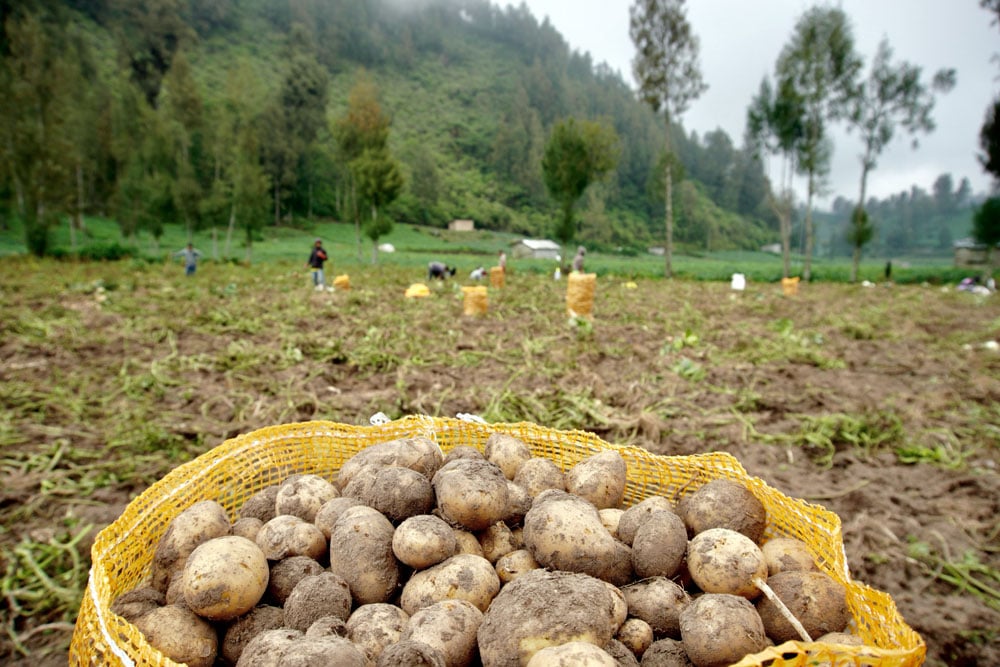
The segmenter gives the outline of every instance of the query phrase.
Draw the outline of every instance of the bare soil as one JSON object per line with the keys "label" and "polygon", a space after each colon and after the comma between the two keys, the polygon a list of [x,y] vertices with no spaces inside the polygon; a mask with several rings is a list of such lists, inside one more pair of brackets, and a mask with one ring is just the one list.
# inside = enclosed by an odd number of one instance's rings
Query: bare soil
{"label": "bare soil", "polygon": [[[363,424],[380,410],[389,416],[477,414],[491,421],[534,421],[551,427],[589,430],[608,440],[670,455],[726,450],[750,472],[784,493],[823,505],[841,516],[846,552],[854,578],[891,594],[905,619],[928,643],[927,665],[1000,665],[1000,599],[978,596],[944,580],[956,565],[978,563],[977,577],[996,591],[1000,560],[1000,352],[1000,296],[978,297],[939,286],[802,285],[797,296],[783,296],[778,285],[751,285],[742,293],[720,284],[599,279],[591,324],[569,324],[565,310],[565,285],[539,276],[511,274],[504,289],[491,291],[489,313],[480,317],[463,316],[461,296],[451,285],[435,285],[429,298],[409,301],[401,296],[412,278],[401,270],[355,270],[350,291],[315,293],[295,268],[264,271],[207,265],[189,282],[174,267],[122,268],[76,265],[53,279],[8,262],[0,264],[0,419],[0,547],[8,565],[12,546],[25,539],[44,542],[68,515],[102,528],[157,477],[234,435],[272,424],[317,419]],[[30,652],[24,656],[0,633],[0,663],[18,665],[64,664],[72,619],[19,617],[9,597],[0,603],[4,622]],[[114,289],[97,290],[98,280],[118,282]]]}

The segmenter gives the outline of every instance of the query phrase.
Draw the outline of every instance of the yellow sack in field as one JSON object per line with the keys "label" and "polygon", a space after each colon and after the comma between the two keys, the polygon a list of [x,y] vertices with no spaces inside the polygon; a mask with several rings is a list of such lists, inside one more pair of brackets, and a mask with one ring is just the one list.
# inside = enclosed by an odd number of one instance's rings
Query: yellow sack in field
{"label": "yellow sack in field", "polygon": [[407,288],[405,295],[406,298],[420,298],[430,296],[430,289],[424,283],[416,283]]}
{"label": "yellow sack in field", "polygon": [[782,278],[781,283],[784,296],[792,296],[797,295],[800,278],[798,277],[791,277],[789,278]]}
{"label": "yellow sack in field", "polygon": [[342,274],[337,276],[336,276],[333,282],[333,286],[337,289],[348,290],[350,289],[350,280],[348,274]]}
{"label": "yellow sack in field", "polygon": [[499,266],[495,266],[490,268],[490,283],[493,288],[503,288],[505,285],[505,269]]}
{"label": "yellow sack in field", "polygon": [[743,658],[737,667],[829,665],[863,665],[867,667],[919,667],[927,649],[920,635],[907,626],[889,595],[852,580],[845,557],[839,516],[825,509],[784,495],[748,473],[733,456],[723,453],[671,457],[655,455],[636,447],[611,445],[588,432],[555,430],[529,423],[485,423],[453,419],[412,416],[376,426],[356,426],[320,421],[266,427],[231,439],[172,471],[133,500],[118,519],[98,534],[91,550],[93,563],[69,651],[70,666],[122,665],[177,666],[148,644],[135,627],[110,611],[113,600],[149,579],[154,548],[176,516],[199,500],[217,500],[233,519],[251,495],[296,473],[314,473],[332,480],[349,457],[369,446],[392,439],[425,436],[438,443],[445,453],[465,444],[481,451],[492,433],[506,433],[524,441],[536,456],[548,458],[565,470],[595,453],[614,448],[625,459],[629,473],[623,505],[632,505],[654,494],[678,500],[713,479],[733,478],[751,490],[764,504],[769,519],[763,541],[782,535],[805,540],[822,570],[846,587],[854,632],[867,646],[848,646],[792,641]]}
{"label": "yellow sack in field", "polygon": [[488,294],[486,286],[463,286],[463,313],[468,316],[477,315],[485,315],[488,311]]}
{"label": "yellow sack in field", "polygon": [[590,318],[592,314],[594,296],[596,284],[596,274],[587,274],[574,271],[569,274],[567,285],[567,309],[570,316]]}

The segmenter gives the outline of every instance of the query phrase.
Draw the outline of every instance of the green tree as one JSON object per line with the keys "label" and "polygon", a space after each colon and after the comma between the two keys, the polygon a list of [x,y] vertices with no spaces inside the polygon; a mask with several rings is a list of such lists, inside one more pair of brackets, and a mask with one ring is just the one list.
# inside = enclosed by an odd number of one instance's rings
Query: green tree
{"label": "green tree", "polygon": [[296,23],[288,36],[285,60],[287,64],[277,96],[266,108],[263,120],[263,155],[265,168],[271,180],[273,192],[275,225],[281,224],[286,200],[304,174],[303,165],[309,150],[326,120],[326,112],[329,96],[329,75],[317,60],[313,43],[308,30]]}
{"label": "green tree", "polygon": [[568,245],[573,241],[576,231],[574,216],[575,205],[589,185],[614,169],[617,163],[619,148],[619,141],[614,129],[596,122],[569,118],[558,121],[554,127],[545,148],[542,164],[545,183],[550,193],[559,204],[561,211],[561,217],[555,231],[555,237],[564,245]]}
{"label": "green tree", "polygon": [[[662,113],[665,121],[665,154],[671,155],[670,133],[671,123],[685,112],[691,102],[708,88],[703,81],[698,61],[699,41],[687,20],[684,0],[638,0],[630,7],[630,37],[637,51],[633,64],[633,73],[638,84],[640,98],[657,113]],[[665,275],[672,278],[673,227],[671,163],[668,158],[665,180]]]}
{"label": "green tree", "polygon": [[948,92],[955,84],[955,70],[941,70],[936,73],[930,86],[921,81],[921,68],[906,62],[891,64],[892,49],[884,38],[879,45],[867,79],[861,82],[851,96],[847,117],[849,130],[857,130],[862,141],[860,191],[855,211],[852,215],[852,226],[849,239],[854,249],[851,276],[852,282],[856,281],[862,248],[874,235],[866,209],[867,180],[870,173],[877,165],[878,158],[894,138],[898,126],[911,135],[932,132],[935,126],[932,116],[935,101],[934,92]]}
{"label": "green tree", "polygon": [[68,120],[73,109],[72,82],[79,73],[59,47],[63,38],[58,26],[45,25],[39,17],[31,14],[17,14],[7,20],[5,26],[9,55],[0,62],[0,115],[5,119],[1,125],[3,168],[12,187],[24,225],[27,247],[31,253],[40,256],[48,253],[50,229],[69,207],[73,192],[74,150]]}
{"label": "green tree", "polygon": [[1000,241],[1000,197],[991,197],[984,202],[975,213],[973,219],[973,237],[977,242],[985,245],[987,249],[987,254],[984,274],[984,278],[989,278],[993,270],[993,252]]}
{"label": "green tree", "polygon": [[[387,146],[391,122],[390,117],[384,112],[378,99],[378,89],[367,73],[362,70],[349,94],[347,108],[344,114],[335,121],[332,133],[337,143],[342,161],[350,165],[360,158],[365,151],[380,151]],[[355,170],[352,168],[348,170],[348,178],[344,185],[343,205],[354,221],[356,235],[358,259],[361,260],[361,220],[358,202],[358,187]]]}
{"label": "green tree", "polygon": [[118,45],[121,59],[125,62],[132,80],[142,91],[150,107],[156,108],[162,80],[170,68],[175,54],[182,45],[192,39],[194,33],[185,21],[186,0],[145,0],[138,2],[131,0],[108,0],[108,11],[118,37]]}
{"label": "green tree", "polygon": [[158,111],[163,116],[162,123],[167,136],[168,148],[172,164],[169,173],[171,180],[171,199],[172,207],[186,227],[189,242],[197,225],[203,192],[198,176],[197,162],[203,126],[203,105],[201,96],[194,79],[190,64],[184,52],[177,52],[163,81],[162,102]]}
{"label": "green tree", "polygon": [[979,142],[981,151],[978,158],[985,172],[992,176],[995,183],[1000,182],[1000,97],[996,97],[987,111],[979,136]]}
{"label": "green tree", "polygon": [[384,212],[384,207],[396,199],[403,187],[403,177],[398,163],[390,154],[386,147],[365,149],[351,164],[351,168],[361,200],[367,203],[371,211],[371,218],[365,223],[364,233],[373,241],[373,251],[372,262],[376,264],[378,256],[378,240],[392,230],[393,222]]}
{"label": "green tree", "polygon": [[828,124],[847,115],[849,101],[856,88],[856,80],[863,63],[855,51],[852,29],[846,14],[840,8],[816,6],[806,11],[797,22],[791,38],[778,57],[776,72],[780,81],[790,83],[802,99],[804,132],[798,147],[798,169],[807,176],[807,199],[805,213],[805,238],[803,280],[809,280],[811,276],[811,260],[814,243],[812,212],[814,197],[822,192],[832,150],[827,134]]}
{"label": "green tree", "polygon": [[791,224],[794,200],[792,184],[799,144],[804,136],[803,107],[801,98],[789,81],[782,81],[776,94],[769,79],[764,78],[758,92],[751,102],[747,115],[746,142],[751,153],[764,160],[769,155],[781,156],[781,163],[778,187],[774,188],[773,183],[768,189],[768,201],[779,222],[783,262],[783,277],[790,277],[790,258]]}

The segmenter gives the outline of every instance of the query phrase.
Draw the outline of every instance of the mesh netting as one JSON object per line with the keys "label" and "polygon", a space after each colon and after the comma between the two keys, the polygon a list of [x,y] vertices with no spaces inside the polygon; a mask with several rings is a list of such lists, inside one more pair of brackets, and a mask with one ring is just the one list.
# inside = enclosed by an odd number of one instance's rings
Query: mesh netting
{"label": "mesh netting", "polygon": [[236,437],[169,473],[131,502],[119,518],[98,534],[92,549],[92,568],[69,652],[70,665],[177,665],[149,645],[135,627],[109,611],[115,598],[147,581],[155,546],[173,518],[199,500],[217,500],[234,520],[241,505],[257,491],[280,482],[293,473],[316,473],[333,481],[342,464],[361,449],[387,440],[424,435],[437,442],[446,453],[460,444],[482,449],[493,432],[507,433],[526,441],[535,456],[547,457],[565,470],[590,455],[610,448],[620,452],[629,467],[624,504],[629,506],[649,496],[659,495],[678,500],[712,479],[729,478],[745,484],[763,503],[769,516],[764,540],[779,536],[797,537],[808,544],[821,569],[845,586],[852,617],[852,631],[866,641],[864,648],[792,641],[744,658],[737,666],[858,665],[888,667],[916,667],[922,663],[927,649],[921,637],[905,623],[890,596],[851,579],[844,552],[839,517],[827,509],[785,496],[756,477],[750,477],[735,458],[724,453],[671,457],[654,455],[639,448],[610,445],[593,434],[579,431],[559,431],[529,423],[485,424],[473,420],[411,417],[368,428],[320,421],[268,427]]}

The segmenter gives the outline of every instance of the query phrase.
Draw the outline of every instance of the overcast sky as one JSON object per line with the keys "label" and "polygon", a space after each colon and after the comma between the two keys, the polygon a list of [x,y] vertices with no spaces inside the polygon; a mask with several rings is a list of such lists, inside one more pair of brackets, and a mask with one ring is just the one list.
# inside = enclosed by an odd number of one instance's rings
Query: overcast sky
{"label": "overcast sky", "polygon": [[[940,68],[949,67],[957,69],[957,85],[949,94],[939,97],[933,114],[938,127],[931,135],[919,135],[919,148],[913,149],[908,135],[898,133],[868,180],[868,195],[884,198],[916,184],[929,192],[940,173],[951,173],[956,185],[967,176],[975,192],[985,192],[991,184],[976,159],[979,129],[994,93],[1000,90],[1000,67],[990,59],[1000,50],[1000,29],[990,25],[990,14],[979,7],[979,0],[843,0],[838,3],[851,19],[857,48],[865,60],[866,70],[883,36],[887,38],[894,51],[893,63],[905,60],[922,67],[926,81]],[[692,0],[686,3],[688,19],[700,41],[700,59],[703,76],[709,88],[680,119],[686,129],[703,133],[722,127],[738,146],[742,144],[747,107],[764,76],[773,76],[776,58],[792,34],[797,19],[817,2],[802,0]],[[524,0],[539,22],[547,17],[574,51],[589,52],[595,62],[606,62],[634,87],[630,64],[635,52],[629,36],[629,0]],[[858,138],[839,129],[833,135],[835,146],[830,176],[831,190],[852,199],[858,196],[860,169],[858,158],[861,148]]]}

